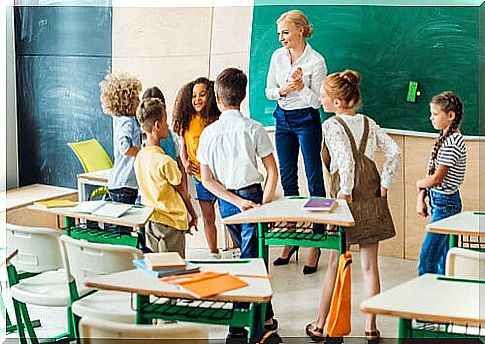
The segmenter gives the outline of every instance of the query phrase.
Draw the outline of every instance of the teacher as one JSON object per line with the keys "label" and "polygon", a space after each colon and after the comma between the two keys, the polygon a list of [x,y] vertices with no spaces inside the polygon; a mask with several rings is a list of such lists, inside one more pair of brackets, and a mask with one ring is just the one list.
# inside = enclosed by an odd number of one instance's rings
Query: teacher
{"label": "teacher", "polygon": [[[276,119],[275,140],[282,185],[285,196],[299,196],[298,177],[298,159],[300,147],[302,152],[309,191],[311,196],[325,196],[321,156],[322,132],[319,110],[320,105],[319,90],[323,80],[327,73],[327,68],[324,58],[307,43],[306,39],[310,37],[314,31],[303,12],[298,10],[292,10],[282,14],[276,22],[278,37],[283,46],[275,51],[272,56],[268,73],[265,93],[268,99],[279,101],[273,115]],[[311,248],[311,253],[303,270],[304,275],[316,272],[321,249]],[[283,250],[280,257],[273,262],[274,265],[286,265],[295,251],[298,259],[298,246],[286,246]],[[314,225],[314,231],[321,230],[322,226]]]}

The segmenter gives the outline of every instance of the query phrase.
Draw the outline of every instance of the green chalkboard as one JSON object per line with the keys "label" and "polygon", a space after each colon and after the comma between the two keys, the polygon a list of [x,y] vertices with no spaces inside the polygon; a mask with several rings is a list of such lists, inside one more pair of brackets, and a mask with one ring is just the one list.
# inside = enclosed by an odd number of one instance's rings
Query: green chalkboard
{"label": "green chalkboard", "polygon": [[[479,25],[480,8],[476,6],[386,6],[354,5],[268,5],[266,0],[264,6],[256,0],[254,8],[250,58],[250,116],[267,126],[274,125],[273,112],[277,102],[266,100],[264,91],[269,63],[273,51],[281,46],[277,38],[275,20],[284,12],[291,9],[300,9],[307,15],[316,30],[308,42],[326,58],[329,72],[340,71],[349,68],[359,71],[362,76],[361,86],[363,101],[361,111],[373,117],[382,127],[425,132],[435,132],[429,121],[429,101],[433,95],[445,90],[451,90],[459,94],[464,103],[465,115],[462,131],[467,135],[479,135],[479,48],[480,44]],[[415,103],[407,103],[408,85],[411,80],[418,81],[421,94]]]}

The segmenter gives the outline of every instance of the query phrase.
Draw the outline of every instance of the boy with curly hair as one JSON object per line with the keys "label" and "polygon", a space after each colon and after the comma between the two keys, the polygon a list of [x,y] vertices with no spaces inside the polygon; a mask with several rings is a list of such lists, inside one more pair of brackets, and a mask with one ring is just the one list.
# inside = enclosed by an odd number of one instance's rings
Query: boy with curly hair
{"label": "boy with curly hair", "polygon": [[[100,98],[103,110],[107,114],[111,115],[113,119],[113,136],[114,164],[109,178],[108,185],[109,196],[113,201],[132,204],[135,204],[138,194],[138,187],[133,166],[135,158],[141,146],[141,131],[140,126],[136,119],[136,110],[140,102],[139,98],[142,88],[141,82],[137,79],[127,74],[121,74],[111,73],[106,75],[103,81],[99,83],[101,95]],[[126,229],[132,231],[127,226]]]}

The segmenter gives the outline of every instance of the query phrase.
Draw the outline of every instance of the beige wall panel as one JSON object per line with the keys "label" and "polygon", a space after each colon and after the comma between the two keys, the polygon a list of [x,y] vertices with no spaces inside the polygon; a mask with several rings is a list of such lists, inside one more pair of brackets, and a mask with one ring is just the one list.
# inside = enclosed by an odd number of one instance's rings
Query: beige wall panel
{"label": "beige wall panel", "polygon": [[[210,71],[210,79],[215,80],[220,72],[226,68],[231,67],[239,68],[244,71],[249,79],[249,52],[238,52],[234,53],[211,54]],[[241,104],[241,110],[245,116],[249,116],[249,101],[247,96]]]}
{"label": "beige wall panel", "polygon": [[[210,43],[212,16],[212,9],[187,7],[182,8],[160,7],[152,7],[118,8],[114,7],[113,12],[113,57],[137,57],[182,56],[205,55],[210,53]],[[180,64],[176,70],[189,66]]]}
{"label": "beige wall panel", "polygon": [[212,37],[212,53],[219,54],[223,53],[246,52],[250,50],[250,41],[252,26],[252,21],[253,7],[215,7],[214,9]]}
{"label": "beige wall panel", "polygon": [[[404,137],[400,135],[391,135],[392,138],[399,146],[403,155],[399,175],[392,186],[390,186],[388,200],[390,209],[394,222],[396,230],[396,236],[391,239],[383,241],[380,245],[379,250],[380,255],[400,258],[404,258],[404,212],[403,212],[405,200],[404,187]],[[378,150],[376,156],[376,163],[380,172],[382,172],[382,167],[385,160],[384,156],[380,150]]]}
{"label": "beige wall panel", "polygon": [[460,193],[463,201],[463,210],[466,211],[478,210],[480,205],[480,193],[479,182],[485,178],[485,170],[480,171],[479,153],[480,153],[478,141],[466,141],[467,151],[467,166],[465,180],[460,189]]}
{"label": "beige wall panel", "polygon": [[433,145],[434,139],[430,138],[413,137],[405,136],[405,149],[404,170],[406,203],[405,204],[405,258],[412,259],[418,259],[421,246],[425,232],[425,227],[429,222],[429,217],[423,218],[416,213],[416,202],[417,196],[416,181],[425,176],[429,154]]}
{"label": "beige wall panel", "polygon": [[200,76],[208,76],[208,71],[209,55],[203,56],[169,57],[149,58],[145,58],[141,57],[135,58],[126,57],[122,58],[113,58],[113,72],[126,72],[138,77],[142,81],[143,90],[151,86],[159,85],[166,98],[169,120],[171,120],[171,115],[176,95],[178,91],[185,83],[194,79]]}

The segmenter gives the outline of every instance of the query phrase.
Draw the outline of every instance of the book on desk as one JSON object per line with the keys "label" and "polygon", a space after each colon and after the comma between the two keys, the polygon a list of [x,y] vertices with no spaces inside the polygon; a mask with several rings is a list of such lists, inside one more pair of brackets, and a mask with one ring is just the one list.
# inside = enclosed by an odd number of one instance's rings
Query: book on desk
{"label": "book on desk", "polygon": [[102,201],[88,201],[79,203],[79,204],[71,209],[72,212],[82,213],[87,214],[91,214],[97,216],[104,217],[117,218],[121,216],[130,210],[133,206],[129,204],[118,203],[114,202]]}
{"label": "book on desk", "polygon": [[44,209],[54,208],[61,207],[74,207],[78,205],[78,202],[72,201],[73,200],[61,199],[52,199],[54,200],[37,201],[33,202],[33,204],[40,207]]}
{"label": "book on desk", "polygon": [[328,198],[312,198],[305,202],[302,207],[302,210],[310,211],[329,212],[333,211],[334,210],[336,206],[338,206],[336,199]]}
{"label": "book on desk", "polygon": [[155,278],[160,278],[164,277],[171,276],[186,274],[198,272],[200,271],[199,265],[188,262],[181,268],[156,269],[152,269],[146,264],[145,259],[141,258],[143,259],[138,259],[133,261],[133,266],[139,269],[144,271]]}

